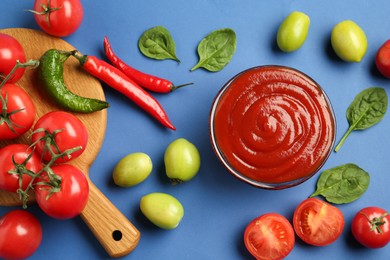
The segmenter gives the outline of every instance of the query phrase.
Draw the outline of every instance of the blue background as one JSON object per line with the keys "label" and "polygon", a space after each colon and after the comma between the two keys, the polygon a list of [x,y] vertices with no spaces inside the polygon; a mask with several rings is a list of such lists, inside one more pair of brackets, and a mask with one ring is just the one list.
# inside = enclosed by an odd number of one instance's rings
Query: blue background
{"label": "blue background", "polygon": [[[124,1],[83,0],[85,16],[79,31],[64,39],[84,53],[104,58],[102,44],[104,36],[108,36],[115,52],[131,65],[146,72],[170,79],[176,84],[191,82],[196,84],[166,95],[153,94],[162,104],[177,128],[175,132],[164,128],[140,109],[118,93],[103,85],[107,99],[111,105],[108,111],[108,124],[103,146],[90,172],[91,179],[102,191],[141,232],[141,239],[137,248],[124,259],[252,259],[243,244],[243,232],[246,226],[253,218],[268,212],[277,212],[291,220],[295,207],[314,191],[318,175],[296,187],[278,191],[257,189],[239,181],[227,173],[214,154],[210,144],[208,130],[208,115],[214,97],[224,83],[237,73],[250,67],[267,64],[277,64],[291,66],[304,72],[316,80],[326,91],[333,105],[337,121],[337,141],[349,127],[344,112],[357,93],[369,87],[379,86],[389,90],[390,80],[381,77],[375,69],[374,62],[376,51],[390,36],[390,0],[343,0],[315,1],[267,0],[208,0],[188,1],[172,0]],[[356,243],[351,234],[350,225],[354,214],[361,208],[372,205],[390,209],[389,137],[390,119],[387,114],[383,121],[368,130],[352,133],[338,153],[332,153],[323,170],[346,163],[355,163],[371,174],[371,183],[366,193],[355,202],[338,206],[345,216],[346,225],[342,236],[334,243],[325,247],[310,246],[297,239],[295,247],[287,259],[389,259],[390,246],[376,250],[366,249]],[[30,209],[40,220],[44,229],[42,244],[31,259],[109,259],[107,254],[80,218],[64,221],[55,220],[44,215],[35,205]],[[168,143],[180,137],[188,139],[197,146],[201,153],[202,163],[198,176],[190,182],[172,187],[164,175],[163,153]],[[200,40],[213,30],[226,27],[234,29],[237,35],[237,50],[232,60],[222,71],[214,73],[203,70],[189,71],[198,61],[196,47]],[[185,216],[177,229],[168,231],[159,229],[148,222],[139,210],[139,199],[149,192],[165,192],[173,195],[181,201],[185,209]],[[354,20],[366,33],[369,43],[366,55],[361,63],[346,63],[337,58],[330,46],[330,34],[334,24],[347,19]],[[112,171],[118,160],[127,154],[140,151],[149,154],[153,161],[154,167],[152,174],[143,184],[127,189],[116,187],[112,181]],[[276,30],[286,15],[295,10],[304,12],[310,16],[311,24],[309,34],[303,47],[296,52],[287,54],[279,51],[275,44]],[[138,51],[137,42],[139,37],[145,30],[158,25],[166,27],[171,33],[176,43],[180,65],[173,60],[157,61],[145,57]],[[33,1],[1,0],[0,28],[21,27],[38,29],[31,13],[24,11],[33,7]],[[0,207],[1,215],[14,208]]]}

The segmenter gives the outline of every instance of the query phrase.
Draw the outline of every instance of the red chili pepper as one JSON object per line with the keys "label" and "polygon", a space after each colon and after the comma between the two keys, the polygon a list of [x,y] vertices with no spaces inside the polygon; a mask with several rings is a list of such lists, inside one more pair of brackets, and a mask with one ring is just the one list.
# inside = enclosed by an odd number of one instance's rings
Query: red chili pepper
{"label": "red chili pepper", "polygon": [[140,71],[128,65],[119,58],[113,51],[109,42],[108,37],[104,37],[104,48],[106,56],[113,65],[120,70],[139,85],[154,92],[165,93],[171,92],[179,88],[190,85],[194,83],[189,83],[176,86],[170,81],[166,79],[160,78]]}
{"label": "red chili pepper", "polygon": [[94,56],[80,55],[76,53],[74,55],[79,61],[83,69],[95,77],[101,80],[111,87],[118,91],[126,96],[163,124],[164,126],[173,130],[177,130],[170,121],[165,111],[157,100],[134,82],[118,69],[104,61]]}

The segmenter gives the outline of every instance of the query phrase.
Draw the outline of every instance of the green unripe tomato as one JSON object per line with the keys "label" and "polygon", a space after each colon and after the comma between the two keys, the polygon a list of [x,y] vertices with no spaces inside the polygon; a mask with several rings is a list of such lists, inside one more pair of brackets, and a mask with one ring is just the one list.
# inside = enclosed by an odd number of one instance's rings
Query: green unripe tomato
{"label": "green unripe tomato", "polygon": [[149,176],[151,172],[153,167],[151,159],[147,154],[139,152],[133,153],[126,156],[121,159],[117,164],[114,169],[113,174],[113,179],[115,183],[119,186],[124,187],[130,187],[138,184],[142,182]]}
{"label": "green unripe tomato", "polygon": [[165,152],[164,156],[164,160],[165,164],[166,174],[173,182],[178,183],[188,181],[195,177],[199,170],[200,166],[200,155],[198,150],[194,144],[183,138],[179,138],[169,144]]}
{"label": "green unripe tomato", "polygon": [[366,52],[368,44],[366,35],[362,29],[354,22],[350,20],[346,20],[337,24],[333,29],[331,35],[331,43],[334,50],[337,55],[343,60],[349,62],[360,62],[364,56]]}
{"label": "green unripe tomato", "polygon": [[173,229],[177,227],[181,221],[184,215],[184,209],[182,205],[176,198],[171,195],[164,193],[156,193],[158,192],[148,194],[142,197],[140,201],[140,207],[141,211],[145,216],[148,219],[154,224],[159,227],[163,229]]}
{"label": "green unripe tomato", "polygon": [[310,24],[310,20],[309,16],[302,12],[294,11],[287,16],[281,24],[278,30],[277,35],[277,43],[280,49],[285,52],[292,52],[300,48],[304,43],[307,37],[308,32]]}

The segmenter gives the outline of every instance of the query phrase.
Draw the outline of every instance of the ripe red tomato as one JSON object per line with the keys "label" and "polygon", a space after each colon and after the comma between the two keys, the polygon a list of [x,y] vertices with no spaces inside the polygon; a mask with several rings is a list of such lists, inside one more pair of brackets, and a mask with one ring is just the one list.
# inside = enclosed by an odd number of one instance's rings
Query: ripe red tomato
{"label": "ripe red tomato", "polygon": [[41,243],[42,239],[42,228],[40,222],[34,215],[24,210],[14,210],[7,213],[0,218],[0,258],[5,259],[24,259],[32,255],[37,249]]}
{"label": "ripe red tomato", "polygon": [[32,126],[34,122],[36,115],[36,110],[33,102],[30,96],[21,88],[16,85],[7,83],[1,87],[0,92],[1,97],[0,102],[1,108],[6,108],[6,111],[0,111],[0,140],[7,140],[16,138],[28,131]]}
{"label": "ripe red tomato", "polygon": [[[52,111],[39,118],[33,129],[32,142],[37,144],[35,145],[37,154],[43,155],[43,160],[47,162],[51,161],[52,155],[46,147],[47,138],[50,140],[51,148],[57,154],[63,153],[65,151],[79,146],[82,148],[74,152],[69,156],[61,157],[56,160],[57,163],[66,162],[79,156],[80,156],[87,146],[88,138],[88,134],[87,129],[83,123],[74,115],[70,113],[62,111]],[[45,131],[37,132],[38,128]]]}
{"label": "ripe red tomato", "polygon": [[244,243],[249,252],[257,259],[271,260],[276,259],[281,259],[287,256],[293,249],[295,241],[294,231],[289,221],[282,215],[275,213],[267,213],[260,216],[251,221],[246,228],[244,234]]}
{"label": "ripe red tomato", "polygon": [[[18,41],[18,40],[11,36],[0,32],[0,83],[3,78],[9,74],[16,64],[16,60],[22,63],[26,63],[26,56],[24,50],[22,46]],[[10,83],[14,83],[22,77],[24,73],[25,68],[18,68],[13,75],[7,82]]]}
{"label": "ripe red tomato", "polygon": [[[68,219],[79,215],[84,208],[88,200],[89,190],[89,184],[84,174],[77,168],[68,164],[63,164],[50,167],[54,173],[61,178],[61,185],[59,191],[53,193],[48,197],[51,187],[47,185],[37,185],[35,190],[37,203],[42,210],[48,215],[57,219]],[[43,180],[48,182],[48,176],[43,174]]]}
{"label": "ripe red tomato", "polygon": [[363,245],[369,248],[380,248],[386,246],[390,241],[390,217],[387,211],[381,208],[377,207],[367,207],[360,210],[355,216],[352,221],[352,231],[353,235],[358,242]]}
{"label": "ripe red tomato", "polygon": [[377,52],[375,61],[376,65],[377,68],[382,75],[388,78],[390,78],[390,40],[387,40],[378,50]]}
{"label": "ripe red tomato", "polygon": [[43,31],[49,34],[57,37],[61,37],[68,36],[74,32],[78,29],[82,22],[84,13],[82,5],[80,0],[35,0],[34,5],[34,17],[37,23]]}
{"label": "ripe red tomato", "polygon": [[333,243],[341,234],[344,228],[344,217],[341,211],[334,206],[326,202],[316,198],[309,198],[300,203],[295,210],[293,218],[293,224],[296,234],[306,243],[316,246],[324,246]]}
{"label": "ripe red tomato", "polygon": [[[20,174],[23,172],[29,172],[38,173],[43,167],[39,156],[31,149],[29,149],[29,146],[25,144],[10,144],[0,149],[0,189],[11,192],[16,192],[19,187],[20,189]],[[22,179],[22,189],[25,190],[30,182],[32,178],[27,174],[23,174]],[[10,171],[15,172],[15,174],[10,174]]]}

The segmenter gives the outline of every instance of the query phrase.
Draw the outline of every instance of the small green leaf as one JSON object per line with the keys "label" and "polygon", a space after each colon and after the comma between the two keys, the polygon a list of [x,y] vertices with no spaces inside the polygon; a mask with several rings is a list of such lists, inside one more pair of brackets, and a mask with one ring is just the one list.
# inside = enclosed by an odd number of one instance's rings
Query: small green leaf
{"label": "small green leaf", "polygon": [[368,173],[354,164],[346,164],[326,170],[322,173],[317,182],[317,190],[309,197],[319,196],[319,195],[323,196],[326,200],[332,203],[338,204],[349,203],[357,199],[367,190],[370,181],[370,177]]}
{"label": "small green leaf", "polygon": [[363,130],[368,128],[380,122],[383,118],[387,110],[388,104],[388,98],[386,92],[383,88],[376,87],[372,87],[364,90],[358,94],[348,108],[346,114],[349,125],[349,128],[342,138],[339,143],[335,149],[335,153],[339,150],[351,132],[355,130]]}
{"label": "small green leaf", "polygon": [[236,34],[232,29],[226,28],[224,29],[216,30],[212,32],[208,35],[199,43],[198,48],[199,62],[190,70],[192,71],[201,67],[213,72],[219,71],[223,69],[231,60],[236,49]]}
{"label": "small green leaf", "polygon": [[146,56],[150,58],[159,60],[170,59],[180,62],[176,55],[176,46],[174,41],[169,31],[165,28],[161,26],[156,26],[144,32],[139,39],[138,44],[139,50]]}

